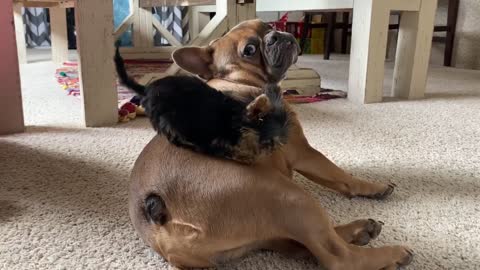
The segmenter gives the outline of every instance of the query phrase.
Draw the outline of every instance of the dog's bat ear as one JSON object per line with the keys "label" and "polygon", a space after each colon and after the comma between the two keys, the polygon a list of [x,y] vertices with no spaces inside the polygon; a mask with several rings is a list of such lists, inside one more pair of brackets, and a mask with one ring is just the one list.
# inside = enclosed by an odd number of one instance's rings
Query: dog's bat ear
{"label": "dog's bat ear", "polygon": [[187,71],[194,74],[198,75],[203,78],[207,80],[213,78],[213,73],[210,67],[212,61],[212,57],[213,49],[210,47],[184,47],[174,51],[172,55],[173,60],[178,66]]}

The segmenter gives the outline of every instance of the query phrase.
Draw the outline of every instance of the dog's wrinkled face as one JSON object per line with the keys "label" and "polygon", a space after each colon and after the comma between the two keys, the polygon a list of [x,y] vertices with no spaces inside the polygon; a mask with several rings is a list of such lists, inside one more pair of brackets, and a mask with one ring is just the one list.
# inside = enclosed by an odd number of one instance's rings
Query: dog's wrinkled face
{"label": "dog's wrinkled face", "polygon": [[274,30],[267,24],[259,20],[248,20],[236,26],[223,37],[211,42],[209,46],[203,47],[186,47],[176,50],[173,54],[173,59],[180,67],[205,79],[209,80],[213,78],[218,78],[240,83],[261,87],[267,82],[278,82],[283,79],[288,68],[297,61],[300,48],[295,38],[291,34]]}

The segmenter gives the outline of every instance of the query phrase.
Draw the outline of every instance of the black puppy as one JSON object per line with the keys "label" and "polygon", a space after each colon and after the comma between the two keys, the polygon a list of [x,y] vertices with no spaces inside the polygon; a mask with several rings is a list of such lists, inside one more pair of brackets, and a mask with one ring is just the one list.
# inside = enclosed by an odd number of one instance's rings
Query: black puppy
{"label": "black puppy", "polygon": [[141,103],[155,130],[160,134],[164,134],[172,144],[206,154],[238,161],[244,163],[253,163],[261,154],[267,154],[286,142],[288,131],[289,116],[285,109],[280,89],[277,84],[267,84],[262,95],[244,100],[237,99],[224,92],[214,89],[198,78],[190,76],[169,76],[155,81],[145,86],[139,84],[129,77],[125,69],[124,62],[117,45],[115,60],[117,72],[121,83],[133,90],[141,97]]}

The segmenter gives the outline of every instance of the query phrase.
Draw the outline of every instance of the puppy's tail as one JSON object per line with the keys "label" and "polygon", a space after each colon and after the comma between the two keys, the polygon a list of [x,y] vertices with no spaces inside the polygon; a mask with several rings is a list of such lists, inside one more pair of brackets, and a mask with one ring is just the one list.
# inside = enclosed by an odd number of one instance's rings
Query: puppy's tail
{"label": "puppy's tail", "polygon": [[120,54],[119,49],[120,43],[118,40],[115,44],[116,48],[116,51],[114,59],[117,73],[119,78],[120,82],[121,83],[131,89],[139,95],[141,96],[145,96],[146,94],[145,90],[145,86],[138,83],[135,80],[128,76],[128,75],[125,68],[124,61]]}
{"label": "puppy's tail", "polygon": [[272,105],[274,111],[279,110],[283,110],[284,108],[282,92],[280,87],[275,83],[268,83],[264,86],[264,90],[265,94],[269,99]]}

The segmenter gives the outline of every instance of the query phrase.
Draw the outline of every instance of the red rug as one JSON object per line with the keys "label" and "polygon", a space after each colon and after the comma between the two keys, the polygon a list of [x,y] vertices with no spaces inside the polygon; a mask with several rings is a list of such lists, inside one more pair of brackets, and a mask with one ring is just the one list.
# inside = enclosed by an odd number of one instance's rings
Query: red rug
{"label": "red rug", "polygon": [[312,96],[306,95],[301,95],[295,90],[286,90],[283,95],[284,99],[290,103],[298,104],[318,102],[327,100],[341,98],[345,98],[347,97],[347,93],[343,91],[338,90],[326,89],[321,88],[319,92]]}

